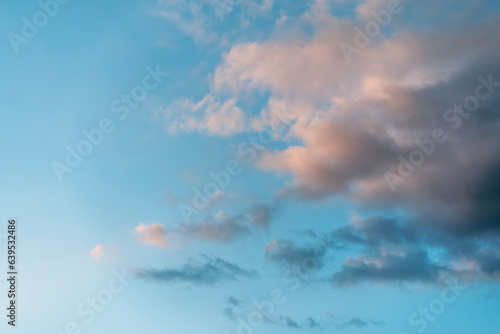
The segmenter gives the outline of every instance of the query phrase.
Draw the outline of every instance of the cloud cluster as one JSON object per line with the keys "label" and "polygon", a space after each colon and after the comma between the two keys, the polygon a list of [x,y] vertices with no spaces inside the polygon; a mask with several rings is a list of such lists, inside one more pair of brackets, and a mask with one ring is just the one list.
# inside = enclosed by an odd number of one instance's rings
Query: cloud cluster
{"label": "cloud cluster", "polygon": [[[362,1],[355,9],[353,18],[336,18],[329,8],[336,1],[314,1],[310,9],[293,23],[294,38],[284,38],[279,32],[267,39],[235,44],[223,57],[213,76],[212,91],[200,102],[180,101],[170,113],[174,130],[205,132],[212,135],[229,135],[244,131],[253,131],[266,125],[266,112],[248,117],[235,105],[240,97],[269,95],[267,111],[285,105],[291,119],[289,131],[282,135],[291,144],[283,149],[265,151],[256,161],[257,168],[289,176],[288,181],[280,192],[281,197],[320,202],[341,195],[362,209],[376,210],[379,215],[353,221],[349,226],[334,231],[332,235],[338,242],[358,253],[347,258],[331,279],[333,284],[348,285],[367,281],[388,282],[434,282],[444,272],[470,279],[498,279],[500,246],[497,240],[500,235],[500,114],[500,66],[498,62],[500,20],[495,11],[488,12],[495,2],[486,0],[480,10],[472,0],[461,3],[462,15],[455,15],[457,10],[449,0],[438,5],[447,9],[440,18],[422,8],[435,5],[431,0],[405,3],[403,12],[349,64],[339,46],[356,38],[356,27],[372,17],[372,11],[385,7],[383,0]],[[211,224],[180,226],[176,232],[187,237],[228,242],[249,233],[248,225],[241,225],[237,216]],[[266,256],[275,263],[290,264],[314,251],[321,255],[321,249],[299,246],[291,241],[277,240],[266,246]],[[386,176],[388,172],[401,174],[403,160],[411,160],[411,153],[427,144],[435,129],[439,130],[444,140],[434,145],[434,150],[393,188],[388,187]],[[272,215],[261,209],[255,216],[255,225],[268,226]],[[232,94],[223,104],[213,97],[219,94]],[[414,11],[421,13],[418,22],[406,18]],[[439,249],[438,256],[429,249]]]}
{"label": "cloud cluster", "polygon": [[[295,143],[284,150],[269,151],[258,160],[258,167],[290,176],[290,180],[282,191],[282,195],[313,201],[343,196],[363,208],[377,209],[388,217],[404,212],[400,220],[377,217],[359,222],[362,226],[353,226],[335,232],[346,244],[364,247],[364,252],[347,259],[331,281],[337,284],[352,284],[367,281],[395,282],[410,281],[433,282],[443,270],[477,279],[498,278],[500,248],[494,237],[500,235],[500,124],[500,67],[498,61],[500,19],[496,14],[485,15],[475,11],[471,1],[464,4],[468,9],[467,15],[459,17],[451,14],[440,21],[427,21],[424,28],[413,22],[395,21],[390,33],[384,34],[362,51],[350,66],[338,45],[355,37],[353,27],[369,14],[370,5],[380,5],[381,1],[370,1],[358,6],[356,20],[341,19],[313,8],[303,18],[312,21],[317,18],[314,33],[301,35],[294,39],[272,38],[266,41],[244,43],[233,46],[214,73],[214,90],[240,94],[270,92],[269,102],[289,105],[288,111],[295,120],[288,135]],[[408,159],[412,151],[424,145],[435,129],[440,129],[445,140],[437,145],[435,151],[393,190],[388,187],[384,176],[388,172],[397,173],[404,158]],[[278,262],[291,261],[295,254],[303,255],[304,251],[282,241],[277,241],[266,248],[268,257]],[[430,256],[430,247],[441,249],[443,256]],[[413,6],[421,8],[421,4],[405,4],[407,11]],[[442,20],[452,29],[440,29]],[[316,6],[327,6],[327,2],[316,2]],[[493,2],[484,2],[487,8]]]}
{"label": "cloud cluster", "polygon": [[[289,110],[297,120],[290,133],[303,143],[281,151],[269,152],[259,162],[260,168],[291,174],[292,181],[285,193],[294,194],[307,199],[326,198],[340,194],[360,202],[382,206],[393,203],[410,210],[426,213],[434,213],[437,206],[450,208],[446,221],[462,217],[457,224],[467,229],[471,225],[498,229],[498,187],[487,188],[489,184],[496,182],[495,172],[500,158],[496,149],[499,122],[497,110],[499,91],[494,92],[474,113],[467,116],[459,130],[450,129],[454,122],[443,119],[443,115],[456,103],[462,103],[466,97],[474,93],[480,76],[487,77],[491,75],[493,87],[500,81],[500,69],[495,55],[500,44],[498,18],[492,17],[454,31],[435,32],[415,32],[403,30],[364,50],[355,67],[347,65],[337,45],[352,35],[350,23],[331,16],[326,24],[318,28],[314,36],[301,42],[277,40],[240,44],[233,47],[215,72],[214,83],[216,89],[232,91],[237,94],[247,91],[270,90],[273,99],[284,100],[291,106]],[[444,127],[448,138],[436,154],[409,179],[400,185],[397,193],[392,193],[385,183],[384,172],[396,170],[400,163],[397,156],[407,156],[416,146],[415,141],[425,138],[435,127]]]}
{"label": "cloud cluster", "polygon": [[276,203],[266,204],[266,203],[254,201],[240,209],[242,211],[231,214],[226,214],[221,211],[216,212],[213,216],[209,213],[199,222],[189,224],[181,223],[171,227],[166,227],[162,224],[155,223],[151,224],[140,223],[135,229],[135,234],[140,244],[157,246],[155,247],[168,248],[172,243],[186,244],[194,240],[221,243],[230,243],[241,238],[250,236],[257,231],[269,228],[272,219],[277,214],[279,207]]}
{"label": "cloud cluster", "polygon": [[331,237],[345,249],[356,250],[361,246],[361,254],[346,258],[338,271],[331,275],[329,280],[333,285],[349,286],[365,282],[388,283],[394,283],[417,282],[429,284],[440,284],[442,276],[453,277],[464,281],[481,280],[500,280],[500,244],[495,235],[470,237],[466,238],[460,235],[451,234],[446,231],[433,229],[426,226],[417,221],[406,218],[388,218],[381,216],[374,216],[363,219],[355,217],[348,226],[337,229],[331,233]]}

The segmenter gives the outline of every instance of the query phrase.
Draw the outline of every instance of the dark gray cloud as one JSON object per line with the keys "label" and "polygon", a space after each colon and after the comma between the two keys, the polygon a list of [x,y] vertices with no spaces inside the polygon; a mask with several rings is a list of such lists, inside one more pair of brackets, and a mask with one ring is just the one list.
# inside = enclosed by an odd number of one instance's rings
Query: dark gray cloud
{"label": "dark gray cloud", "polygon": [[163,283],[189,283],[197,285],[214,285],[220,282],[226,281],[237,280],[241,278],[254,278],[258,276],[256,272],[252,270],[247,270],[243,269],[236,264],[217,258],[205,257],[204,262],[200,262],[192,260],[178,268],[150,269],[141,269],[137,270],[136,275],[140,278],[151,280]]}
{"label": "dark gray cloud", "polygon": [[[423,282],[431,284],[440,284],[439,275],[444,274],[467,281],[474,280],[500,280],[500,243],[495,236],[473,235],[467,238],[438,228],[433,229],[413,218],[385,218],[381,216],[375,216],[364,219],[356,218],[347,226],[335,230],[332,234],[333,240],[337,240],[346,249],[357,250],[353,245],[361,248],[360,254],[345,260],[341,268],[330,278],[333,284],[347,286],[369,281],[386,283],[397,282]],[[433,256],[429,257],[428,248],[433,248]]]}
{"label": "dark gray cloud", "polygon": [[347,286],[356,284],[367,281],[372,282],[422,282],[433,283],[439,280],[439,274],[442,272],[449,272],[448,268],[440,266],[430,260],[428,254],[423,250],[410,250],[406,251],[402,250],[392,253],[380,248],[376,254],[362,254],[355,257],[345,260],[340,270],[331,276],[331,282],[335,285]]}
{"label": "dark gray cloud", "polygon": [[349,243],[355,243],[363,245],[373,245],[388,242],[400,244],[406,242],[411,243],[419,239],[419,232],[415,227],[402,224],[398,219],[380,216],[374,216],[366,219],[357,219],[348,226],[342,227],[332,233],[333,237],[342,241]]}
{"label": "dark gray cloud", "polygon": [[500,249],[498,248],[496,249],[488,248],[483,250],[482,250],[475,254],[475,260],[479,265],[483,273],[487,275],[497,277],[495,278],[500,279]]}
{"label": "dark gray cloud", "polygon": [[277,239],[265,246],[266,256],[270,260],[285,266],[299,266],[314,269],[320,269],[324,264],[325,258],[329,251],[337,248],[337,245],[332,242],[325,239],[315,244],[309,244],[302,246],[290,240]]}
{"label": "dark gray cloud", "polygon": [[[491,98],[481,103],[477,111],[464,118],[455,115],[460,122],[460,127],[454,131],[442,118],[444,113],[452,107],[454,103],[462,103],[467,96],[474,95],[475,88],[479,83],[477,77],[481,75],[486,78],[491,72],[495,81],[500,81],[500,68],[487,57],[483,61],[490,66],[473,64],[444,83],[416,91],[394,92],[395,96],[402,95],[401,99],[413,101],[407,105],[413,113],[402,112],[407,118],[394,125],[409,131],[406,138],[425,139],[434,128],[440,127],[445,130],[448,138],[444,143],[437,145],[435,153],[428,157],[422,166],[417,166],[413,175],[396,185],[396,192],[391,192],[386,184],[381,184],[356,195],[357,199],[365,205],[381,207],[397,207],[413,213],[420,224],[433,229],[440,229],[450,233],[469,236],[486,232],[500,233],[500,156],[497,146],[500,139],[500,106],[499,102],[500,86]],[[402,156],[408,158],[410,152],[417,146],[410,146]],[[395,165],[388,169],[395,172],[399,164],[396,156]],[[393,114],[398,114],[396,109]]]}

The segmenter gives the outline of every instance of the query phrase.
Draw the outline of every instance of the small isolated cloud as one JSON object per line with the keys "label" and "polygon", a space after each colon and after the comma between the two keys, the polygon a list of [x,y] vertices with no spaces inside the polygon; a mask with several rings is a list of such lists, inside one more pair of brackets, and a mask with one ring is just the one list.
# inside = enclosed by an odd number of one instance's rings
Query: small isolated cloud
{"label": "small isolated cloud", "polygon": [[99,261],[101,260],[104,254],[105,247],[103,246],[105,245],[99,244],[101,245],[97,245],[92,249],[90,251],[90,255],[94,260]]}
{"label": "small isolated cloud", "polygon": [[227,300],[227,303],[231,305],[236,307],[239,306],[240,306],[241,302],[242,301],[237,298],[233,296],[229,296]]}
{"label": "small isolated cloud", "polygon": [[282,317],[281,319],[284,323],[287,328],[296,329],[301,327],[298,322],[293,319],[289,317]]}
{"label": "small isolated cloud", "polygon": [[192,260],[180,267],[176,268],[152,269],[140,269],[136,272],[138,277],[164,283],[189,283],[197,285],[214,285],[223,281],[233,281],[242,278],[250,278],[257,277],[257,273],[252,270],[247,270],[243,269],[236,264],[224,260],[219,258],[215,258],[205,257],[205,261],[201,262]]}
{"label": "small isolated cloud", "polygon": [[163,224],[153,224],[147,225],[149,224],[140,223],[135,229],[135,234],[137,235],[138,241],[141,244],[147,245],[151,245],[162,248],[167,248],[168,246],[166,239],[167,233]]}

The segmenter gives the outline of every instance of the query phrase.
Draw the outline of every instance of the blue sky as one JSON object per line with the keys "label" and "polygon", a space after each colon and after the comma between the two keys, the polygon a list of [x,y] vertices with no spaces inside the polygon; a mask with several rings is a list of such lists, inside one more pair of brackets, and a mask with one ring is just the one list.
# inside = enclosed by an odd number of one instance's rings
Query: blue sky
{"label": "blue sky", "polygon": [[[499,124],[499,4],[494,1],[434,1],[248,0],[68,1],[45,0],[24,2],[5,1],[1,4],[0,121],[3,159],[0,196],[3,220],[18,218],[19,309],[16,328],[0,323],[1,333],[200,333],[235,334],[308,332],[385,333],[498,333],[500,263]],[[68,149],[81,156],[72,166]],[[35,33],[27,27],[45,18]],[[1,256],[0,266],[6,268],[6,256]]]}

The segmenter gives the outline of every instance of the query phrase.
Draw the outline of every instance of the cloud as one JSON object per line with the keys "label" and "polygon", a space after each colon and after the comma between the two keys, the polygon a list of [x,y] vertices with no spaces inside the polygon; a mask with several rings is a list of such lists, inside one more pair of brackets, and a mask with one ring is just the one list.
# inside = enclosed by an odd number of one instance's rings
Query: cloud
{"label": "cloud", "polygon": [[217,40],[217,34],[209,32],[207,28],[209,24],[206,16],[203,12],[203,7],[200,3],[193,1],[169,0],[159,0],[157,8],[151,13],[155,16],[161,17],[173,23],[179,30],[192,38],[197,42],[202,44],[206,44],[214,42]]}
{"label": "cloud", "polygon": [[229,296],[226,301],[228,305],[228,307],[223,308],[223,313],[228,319],[232,321],[236,321],[239,316],[241,316],[237,310],[237,309],[241,308],[242,304],[242,300],[239,299],[233,296]]}
{"label": "cloud", "polygon": [[167,233],[163,224],[152,224],[148,225],[141,222],[135,229],[135,233],[140,244],[156,246],[162,248],[166,248],[169,246],[166,241]]}
{"label": "cloud", "polygon": [[365,245],[377,245],[389,243],[399,244],[406,243],[413,243],[421,237],[422,231],[418,230],[417,227],[407,225],[394,218],[379,216],[373,216],[363,219],[355,216],[351,221],[349,225],[335,230],[332,235],[338,240],[350,243]]}
{"label": "cloud", "polygon": [[236,100],[232,99],[222,102],[216,99],[214,95],[208,94],[202,100],[196,103],[189,100],[181,100],[175,101],[166,108],[165,116],[168,126],[167,128],[170,133],[174,134],[181,131],[190,133],[194,131],[205,132],[210,135],[227,136],[242,132],[246,129],[244,119],[244,115],[240,108],[236,105]]}
{"label": "cloud", "polygon": [[[254,1],[210,0],[195,1],[169,0],[159,0],[157,6],[149,12],[156,17],[160,17],[173,24],[174,27],[191,38],[197,43],[204,47],[209,46],[225,45],[229,39],[245,34],[249,34],[253,31],[247,28],[252,25],[254,20],[261,17],[272,18],[273,0]],[[228,29],[221,29],[221,25],[227,28]],[[163,44],[169,44],[162,41],[159,42]]]}
{"label": "cloud", "polygon": [[223,315],[227,317],[229,320],[234,321],[238,318],[235,311],[233,307],[227,307],[223,309]]}
{"label": "cloud", "polygon": [[249,210],[248,216],[251,222],[255,225],[264,228],[268,228],[271,224],[272,221],[276,214],[279,206],[275,203],[270,205],[263,203],[254,203]]}
{"label": "cloud", "polygon": [[[440,2],[440,8],[450,7],[438,15],[422,9],[434,2],[426,1],[406,3],[403,12],[392,20],[390,26],[347,60],[339,44],[346,43],[355,44],[355,26],[363,26],[371,11],[386,5],[382,0],[371,0],[358,3],[353,17],[335,18],[329,7],[336,1],[315,1],[300,18],[289,17],[286,24],[293,30],[293,39],[277,32],[266,39],[235,44],[224,55],[213,76],[212,91],[199,102],[180,100],[167,113],[175,123],[174,128],[179,131],[199,131],[214,135],[231,135],[243,131],[256,131],[266,123],[266,111],[285,105],[290,126],[284,137],[290,146],[269,149],[256,160],[256,167],[287,177],[280,194],[282,198],[324,202],[335,197],[343,197],[359,209],[380,212],[377,216],[351,221],[349,225],[333,231],[332,235],[338,242],[355,250],[331,279],[334,284],[346,285],[367,282],[435,282],[439,271],[446,271],[466,279],[495,279],[499,276],[498,239],[500,232],[500,155],[498,149],[500,122],[498,107],[500,99],[500,69],[498,59],[500,19],[495,11],[487,11],[495,4],[490,0],[477,7],[473,0],[462,2],[460,8],[449,1]],[[386,172],[398,173],[403,158],[427,144],[433,130],[440,128],[446,134],[445,141],[434,146],[424,162],[392,190],[387,186]],[[311,247],[299,246],[290,241],[276,240],[266,249],[266,256],[273,261],[286,264],[311,253]],[[249,127],[239,126],[243,117],[237,105],[238,99],[269,96],[266,107],[257,115],[253,115]],[[482,93],[490,93],[473,113],[453,106],[463,104],[477,92],[480,82]],[[267,226],[269,214],[262,208],[255,216],[254,225]],[[217,94],[231,96],[223,103],[212,98]],[[228,118],[229,127],[219,126],[223,118]],[[183,108],[187,111],[183,117],[175,113]],[[415,11],[421,13],[417,20],[411,17]],[[227,102],[227,114],[219,112]]]}
{"label": "cloud", "polygon": [[[347,245],[365,247],[364,252],[348,259],[332,280],[338,284],[347,284],[366,281],[389,282],[433,282],[439,270],[449,270],[457,275],[482,279],[498,277],[498,247],[492,239],[500,234],[500,155],[498,149],[500,121],[498,106],[500,99],[500,67],[497,60],[499,22],[497,14],[484,15],[476,12],[471,1],[464,4],[468,11],[467,17],[448,16],[424,28],[413,21],[395,20],[391,31],[376,38],[348,63],[339,46],[341,42],[354,43],[353,26],[361,23],[355,20],[368,16],[371,8],[378,8],[383,2],[376,0],[362,3],[356,10],[358,17],[354,20],[335,18],[325,10],[317,11],[325,2],[319,2],[303,18],[316,23],[312,34],[297,34],[295,39],[284,39],[276,36],[266,41],[241,43],[233,46],[214,73],[214,90],[240,95],[270,93],[269,104],[279,102],[288,106],[287,111],[294,120],[287,135],[293,144],[284,149],[266,151],[257,161],[257,167],[290,177],[279,194],[307,201],[323,201],[340,195],[361,208],[383,211],[378,217],[359,221],[335,232],[335,237]],[[410,153],[426,144],[435,128],[441,128],[447,136],[444,142],[435,144],[434,153],[393,191],[388,187],[385,176],[388,171],[397,173],[402,157],[408,159]],[[453,105],[467,103],[467,96],[473,96],[482,82],[481,93],[490,93],[475,112],[453,111]],[[273,257],[278,261],[292,260],[294,252],[306,251],[275,241]],[[436,247],[442,251],[439,256],[429,257],[427,247]],[[440,29],[443,20],[454,29]],[[392,218],[404,212],[404,219]]]}
{"label": "cloud", "polygon": [[292,317],[284,315],[279,315],[275,317],[267,317],[266,320],[268,322],[285,328],[294,330],[299,329],[322,330],[328,328],[332,324],[331,319],[317,319],[312,317],[308,317],[305,319],[299,319]]}
{"label": "cloud", "polygon": [[392,145],[393,141],[386,135],[378,136],[370,128],[354,128],[355,124],[346,123],[342,124],[332,121],[318,121],[308,125],[306,129],[301,130],[305,146],[292,146],[282,152],[268,153],[262,156],[259,166],[264,169],[286,172],[292,169],[295,179],[293,186],[293,191],[298,192],[301,196],[313,199],[328,196],[333,193],[349,195],[353,178],[361,178],[373,175],[383,175],[384,169],[389,167],[389,162],[403,152],[394,149]]}
{"label": "cloud", "polygon": [[231,242],[237,239],[250,234],[251,230],[242,224],[237,217],[223,216],[221,221],[218,222],[208,218],[206,221],[199,224],[181,224],[176,228],[169,231],[172,234],[189,240],[196,239],[226,243]]}
{"label": "cloud", "polygon": [[384,323],[382,322],[370,320],[365,320],[356,317],[349,320],[345,321],[338,325],[339,328],[347,328],[352,327],[361,328],[359,329],[366,327],[370,325],[383,325]]}
{"label": "cloud", "polygon": [[104,251],[105,251],[104,245],[103,245],[99,244],[101,245],[97,245],[90,251],[90,255],[94,260],[98,261],[101,260],[104,255]]}
{"label": "cloud", "polygon": [[287,328],[296,329],[301,327],[298,322],[289,317],[282,317],[281,319],[285,324]]}
{"label": "cloud", "polygon": [[390,282],[428,282],[432,283],[438,281],[440,273],[448,269],[433,262],[425,251],[417,249],[416,250],[386,249],[381,248],[376,254],[361,255],[345,260],[340,271],[334,274],[331,278],[331,282],[336,285],[347,286],[357,284],[364,281],[381,282],[385,283]]}
{"label": "cloud", "polygon": [[294,241],[278,239],[265,245],[266,257],[271,260],[282,265],[289,266],[298,266],[311,267],[314,263],[314,269],[318,269],[323,266],[325,257],[330,249],[335,247],[332,243],[327,244],[300,246],[295,243]]}
{"label": "cloud", "polygon": [[151,280],[163,283],[190,283],[196,285],[214,285],[221,282],[237,280],[243,278],[254,278],[258,276],[255,271],[243,269],[236,264],[224,260],[219,258],[215,258],[205,257],[204,263],[192,260],[178,268],[150,269],[139,269],[136,274],[140,278]]}
{"label": "cloud", "polygon": [[[465,97],[474,93],[480,75],[500,80],[500,68],[495,57],[500,41],[494,37],[500,26],[496,17],[478,20],[477,25],[457,25],[457,30],[437,32],[401,30],[397,33],[382,37],[361,52],[354,66],[348,66],[338,44],[353,39],[352,22],[330,16],[312,35],[307,35],[301,40],[272,39],[267,41],[244,43],[233,46],[215,72],[214,88],[239,94],[270,92],[270,101],[283,100],[295,122],[289,134],[298,143],[283,150],[266,152],[257,163],[260,168],[290,175],[292,179],[282,193],[310,200],[321,200],[339,195],[366,205],[385,207],[389,204],[422,214],[422,221],[464,231],[491,229],[500,230],[500,197],[493,186],[498,180],[497,173],[500,157],[495,145],[500,136],[496,130],[500,121],[495,109],[500,89],[481,105],[480,110],[464,119],[460,131],[450,131],[450,123],[443,120],[443,114],[456,103],[462,103]],[[407,157],[417,146],[415,141],[424,139],[437,127],[445,128],[448,138],[414,175],[399,186],[395,194],[387,186],[384,176],[387,171],[396,171],[400,163],[398,156]],[[442,218],[431,217],[437,211]]]}
{"label": "cloud", "polygon": [[171,239],[178,239],[184,242],[189,242],[193,240],[200,240],[221,243],[230,243],[241,238],[247,237],[262,229],[266,229],[270,226],[278,211],[279,205],[276,203],[268,204],[250,199],[250,204],[239,207],[235,204],[229,202],[223,203],[231,212],[227,214],[220,210],[212,215],[209,211],[206,216],[199,222],[188,224],[184,223],[180,223],[176,226],[167,228],[166,231]]}
{"label": "cloud", "polygon": [[310,328],[315,329],[319,329],[323,327],[323,326],[314,319],[310,317],[307,320],[307,326]]}
{"label": "cloud", "polygon": [[237,298],[233,296],[229,296],[227,299],[227,303],[231,305],[236,307],[240,306],[241,302],[242,301]]}
{"label": "cloud", "polygon": [[467,238],[441,229],[430,228],[415,218],[391,218],[378,215],[365,218],[355,217],[348,226],[342,227],[335,230],[330,234],[333,241],[339,244],[344,250],[357,251],[360,246],[362,250],[357,256],[346,259],[340,270],[332,276],[331,283],[347,286],[365,282],[388,283],[418,282],[441,285],[440,275],[445,275],[467,281],[481,280],[488,281],[500,279],[500,246],[494,234],[489,236],[481,235],[472,235]]}

